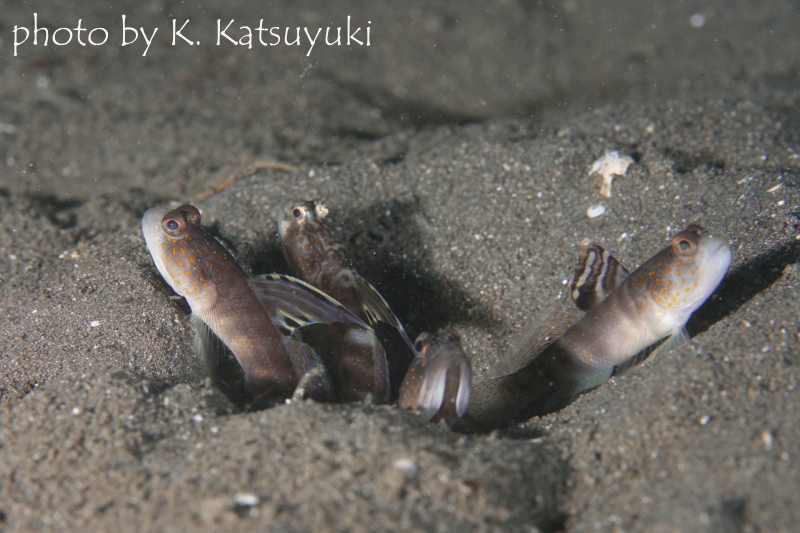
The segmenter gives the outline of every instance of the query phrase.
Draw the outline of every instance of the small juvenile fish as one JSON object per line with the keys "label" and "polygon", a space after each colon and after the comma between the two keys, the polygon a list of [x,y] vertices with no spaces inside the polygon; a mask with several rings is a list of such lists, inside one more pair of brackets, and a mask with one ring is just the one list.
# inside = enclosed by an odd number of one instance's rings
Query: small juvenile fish
{"label": "small juvenile fish", "polygon": [[[347,249],[325,220],[328,214],[328,207],[319,200],[307,201],[293,201],[285,204],[278,217],[278,231],[281,238],[285,257],[294,275],[335,298],[370,326],[381,320],[395,327],[409,346],[413,348],[402,325],[383,298],[372,285],[361,277],[355,269]],[[377,402],[387,402],[390,396],[389,374],[385,351],[372,330],[353,325],[335,325],[329,329],[330,337],[326,343],[335,347],[335,354],[325,360],[339,391],[342,401],[362,400],[369,392]]]}
{"label": "small juvenile fish", "polygon": [[[300,377],[312,368],[321,365],[320,357],[307,345],[292,339],[293,331],[310,324],[342,322],[367,327],[362,321],[334,299],[303,282],[287,276],[269,275],[249,278],[230,253],[199,225],[201,217],[197,207],[184,205],[174,209],[152,208],[143,216],[142,229],[148,248],[159,271],[176,293],[186,298],[192,310],[191,320],[195,328],[195,347],[206,362],[213,379],[235,397],[244,392],[243,398],[260,401],[290,396]],[[312,379],[308,389],[313,398],[326,399],[331,395],[329,379],[325,373]],[[235,360],[231,368],[231,353]]]}
{"label": "small juvenile fish", "polygon": [[400,388],[399,404],[402,408],[419,410],[426,420],[433,422],[443,421],[449,428],[466,412],[470,396],[472,372],[469,360],[462,350],[459,336],[452,332],[446,332],[437,337],[425,332],[418,336],[415,343],[416,356],[410,367]]}
{"label": "small juvenile fish", "polygon": [[[496,377],[474,384],[472,398],[465,419],[485,430],[505,426],[513,422],[552,412],[566,405],[579,394],[604,383],[615,373],[672,347],[675,342],[687,338],[684,326],[693,312],[703,304],[721,282],[731,262],[731,250],[725,240],[707,234],[698,226],[692,225],[676,235],[669,246],[658,253],[631,274],[599,245],[584,242],[571,286],[573,299],[578,309],[557,308],[544,313],[505,357]],[[666,341],[653,351],[645,350],[666,337]]]}

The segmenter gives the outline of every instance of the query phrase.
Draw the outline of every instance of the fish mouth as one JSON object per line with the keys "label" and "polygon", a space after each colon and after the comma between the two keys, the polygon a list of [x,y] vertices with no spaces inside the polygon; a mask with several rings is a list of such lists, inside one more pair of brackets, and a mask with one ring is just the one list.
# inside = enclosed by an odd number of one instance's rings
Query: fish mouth
{"label": "fish mouth", "polygon": [[717,288],[724,277],[732,261],[732,251],[727,241],[721,238],[712,236],[702,236],[699,248],[698,266],[702,269],[698,281],[698,290],[685,306],[693,312],[705,302]]}
{"label": "fish mouth", "polygon": [[710,269],[704,278],[707,283],[712,286],[711,293],[718,286],[725,274],[729,268],[732,261],[732,251],[727,241],[718,237],[710,236],[703,239],[701,244],[704,256],[703,263],[709,267]]}
{"label": "fish mouth", "polygon": [[155,246],[157,246],[163,236],[163,231],[161,227],[161,222],[163,218],[170,209],[167,207],[156,207],[146,211],[142,219],[142,231],[148,247],[152,254]]}
{"label": "fish mouth", "polygon": [[172,285],[164,261],[164,256],[161,252],[161,246],[164,236],[161,226],[162,218],[170,211],[170,207],[160,207],[152,208],[146,211],[142,219],[142,232],[146,242],[147,247],[162,277]]}
{"label": "fish mouth", "polygon": [[300,202],[297,200],[290,200],[281,207],[279,216],[278,217],[278,233],[281,239],[285,239],[287,235],[288,231],[294,220],[294,218],[291,214],[292,208]]}

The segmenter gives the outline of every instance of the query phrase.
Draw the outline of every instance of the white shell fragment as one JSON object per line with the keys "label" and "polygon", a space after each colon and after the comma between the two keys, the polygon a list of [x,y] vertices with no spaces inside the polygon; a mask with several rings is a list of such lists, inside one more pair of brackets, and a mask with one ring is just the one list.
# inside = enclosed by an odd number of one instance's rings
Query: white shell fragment
{"label": "white shell fragment", "polygon": [[606,208],[603,204],[594,205],[589,207],[586,212],[589,219],[598,217],[602,215],[606,212]]}
{"label": "white shell fragment", "polygon": [[250,493],[239,493],[233,496],[232,500],[235,505],[239,507],[253,507],[259,504],[260,500],[258,496],[254,494]]}
{"label": "white shell fragment", "polygon": [[606,153],[603,157],[595,161],[592,165],[589,174],[599,173],[602,177],[602,183],[600,189],[600,195],[607,198],[611,196],[611,187],[613,176],[625,176],[629,165],[634,162],[629,156],[620,156],[619,151],[612,151]]}
{"label": "white shell fragment", "polygon": [[403,473],[409,476],[411,476],[415,474],[417,470],[417,466],[415,462],[411,459],[407,458],[401,458],[394,461],[393,466],[394,469]]}

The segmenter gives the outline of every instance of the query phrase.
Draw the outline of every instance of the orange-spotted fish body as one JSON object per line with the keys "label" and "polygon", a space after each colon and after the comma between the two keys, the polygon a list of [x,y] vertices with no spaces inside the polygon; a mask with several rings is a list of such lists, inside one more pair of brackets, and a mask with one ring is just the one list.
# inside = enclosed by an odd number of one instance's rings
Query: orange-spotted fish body
{"label": "orange-spotted fish body", "polygon": [[597,244],[584,244],[581,249],[581,258],[572,283],[573,297],[580,311],[549,311],[542,316],[516,346],[505,356],[504,369],[494,377],[475,384],[467,418],[486,429],[505,426],[514,421],[548,413],[563,407],[579,394],[604,383],[613,374],[630,366],[651,353],[646,349],[664,338],[670,337],[657,351],[665,350],[675,341],[685,338],[684,326],[693,312],[712,294],[724,276],[731,262],[731,252],[726,240],[706,234],[699,226],[690,226],[673,238],[671,244],[651,258],[630,275]]}
{"label": "orange-spotted fish body", "polygon": [[200,226],[200,213],[194,206],[184,205],[166,213],[161,209],[150,209],[143,218],[144,234],[155,263],[175,292],[187,299],[194,316],[200,319],[235,355],[246,376],[247,388],[251,394],[290,395],[298,379],[283,346],[283,340],[271,323],[265,311],[249,287],[247,275],[227,250]]}
{"label": "orange-spotted fish body", "polygon": [[460,337],[452,332],[445,332],[438,337],[425,332],[418,336],[415,343],[416,356],[410,367],[400,388],[399,405],[404,408],[418,410],[426,420],[433,422],[443,422],[449,429],[466,412],[470,396],[472,372],[469,360],[461,348]]}
{"label": "orange-spotted fish body", "polygon": [[325,220],[329,212],[327,206],[319,200],[310,201],[294,201],[285,205],[278,218],[278,229],[282,240],[284,255],[294,275],[336,298],[366,322],[371,322],[363,309],[358,293],[360,277],[353,267],[352,260],[345,246]]}
{"label": "orange-spotted fish body", "polygon": [[[194,206],[184,205],[174,209],[156,208],[148,210],[143,217],[142,227],[148,248],[159,271],[175,292],[186,298],[192,310],[192,321],[196,329],[195,345],[206,361],[213,379],[223,379],[223,375],[237,374],[222,367],[232,352],[244,376],[243,386],[249,398],[262,400],[290,396],[298,382],[299,375],[321,362],[309,347],[290,339],[295,329],[317,322],[330,323],[339,321],[363,324],[361,320],[333,299],[300,281],[283,276],[265,276],[249,278],[230,253],[200,226],[200,213]],[[315,377],[309,389],[316,399],[326,399],[327,375]]]}
{"label": "orange-spotted fish body", "polygon": [[[386,302],[373,286],[361,277],[353,266],[352,260],[345,246],[325,220],[329,209],[319,200],[308,201],[293,201],[285,204],[278,217],[278,229],[283,245],[284,254],[293,274],[334,297],[368,324],[373,325],[378,321],[386,322],[398,329],[407,344],[411,344],[402,326]],[[331,328],[327,344],[333,346],[325,360],[330,368],[343,401],[361,400],[367,394],[372,394],[376,402],[387,402],[390,394],[389,375],[385,351],[372,330],[359,329],[353,326],[336,325]]]}

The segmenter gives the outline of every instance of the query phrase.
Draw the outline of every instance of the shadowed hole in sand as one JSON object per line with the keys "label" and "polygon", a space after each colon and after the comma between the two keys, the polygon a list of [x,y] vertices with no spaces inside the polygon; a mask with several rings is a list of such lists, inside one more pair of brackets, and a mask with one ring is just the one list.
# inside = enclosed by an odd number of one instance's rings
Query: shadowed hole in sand
{"label": "shadowed hole in sand", "polygon": [[[416,221],[420,211],[419,202],[393,200],[369,206],[362,210],[349,211],[343,220],[334,212],[329,222],[351,252],[356,270],[378,289],[400,320],[412,341],[422,331],[437,332],[446,327],[469,325],[487,329],[498,326],[489,309],[470,299],[457,282],[436,273],[430,253],[424,247],[424,236]],[[378,324],[375,329],[388,355],[392,392],[395,397],[413,356],[401,337],[390,325]],[[242,260],[257,274],[289,272],[281,247],[275,240],[264,243],[253,256]],[[205,228],[227,246],[217,227],[213,226]]]}
{"label": "shadowed hole in sand", "polygon": [[700,151],[692,153],[687,151],[671,148],[667,148],[664,152],[665,157],[672,160],[673,164],[673,169],[680,174],[691,173],[694,169],[705,166],[713,170],[724,170],[726,167],[726,162],[719,157],[708,151]]}
{"label": "shadowed hole in sand", "polygon": [[739,533],[743,531],[746,524],[746,500],[743,498],[734,498],[736,499],[724,500],[720,503],[718,521],[712,529],[712,531],[722,533]]}
{"label": "shadowed hole in sand", "polygon": [[33,209],[48,219],[55,225],[62,229],[67,229],[75,226],[77,218],[75,214],[71,211],[85,202],[81,200],[66,200],[60,199],[53,195],[27,195]]}
{"label": "shadowed hole in sand", "polygon": [[383,116],[390,122],[418,126],[447,125],[451,126],[479,122],[487,118],[475,113],[470,113],[463,109],[458,111],[442,108],[423,101],[400,97],[385,89],[375,86],[370,87],[361,80],[354,82],[337,78],[329,73],[321,73],[317,75],[330,76],[331,80],[341,88],[352,98],[380,110]]}

